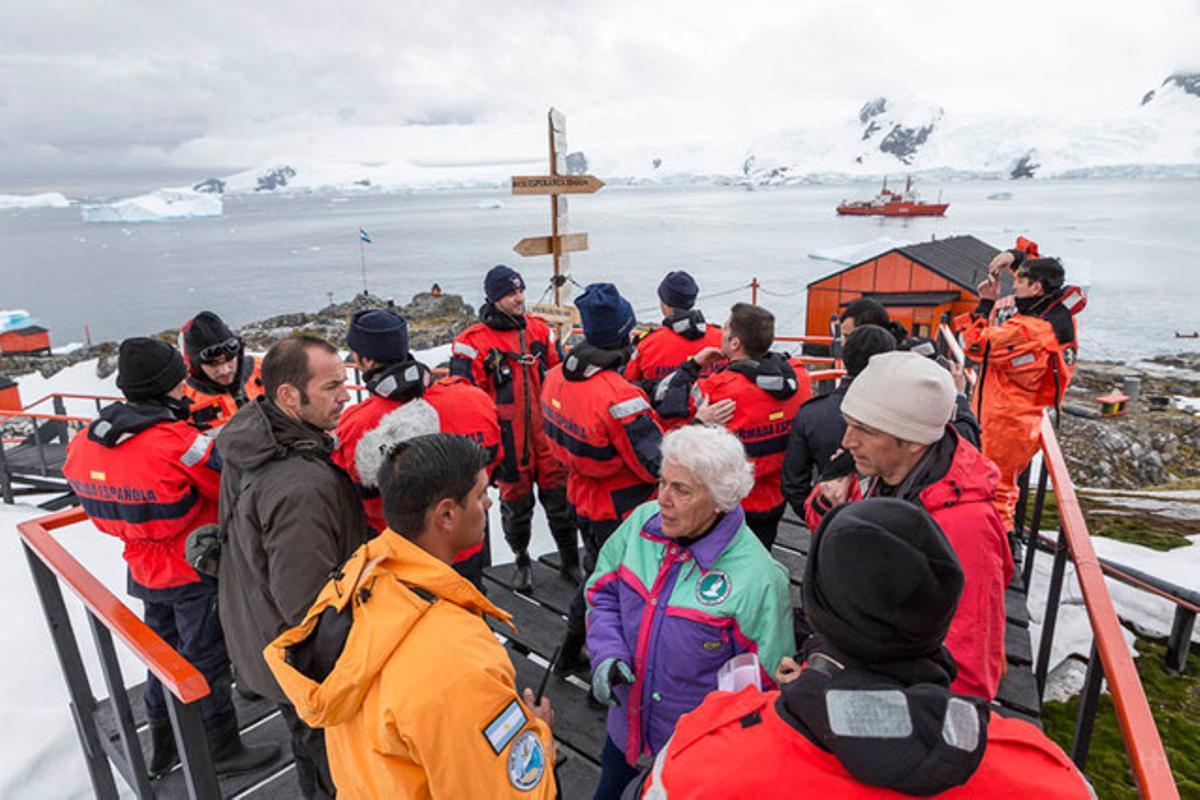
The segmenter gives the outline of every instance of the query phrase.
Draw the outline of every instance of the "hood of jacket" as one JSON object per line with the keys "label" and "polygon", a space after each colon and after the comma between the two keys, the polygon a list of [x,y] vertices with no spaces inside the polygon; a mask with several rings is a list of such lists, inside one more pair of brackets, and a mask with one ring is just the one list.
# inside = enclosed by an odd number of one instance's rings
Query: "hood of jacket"
{"label": "hood of jacket", "polygon": [[931,796],[969,781],[985,754],[990,716],[987,704],[978,698],[952,693],[947,687],[948,679],[940,665],[929,659],[894,665],[887,675],[854,662],[832,649],[806,647],[806,665],[797,679],[783,687],[777,707],[781,718],[821,749],[833,754],[847,771],[860,782],[916,796]]}
{"label": "hood of jacket", "polygon": [[888,496],[918,502],[930,511],[969,502],[991,503],[999,477],[998,468],[964,439],[952,425],[947,425],[946,434],[925,453],[899,487],[887,487],[878,479],[874,479],[866,492],[866,496]]}
{"label": "hood of jacket", "polygon": [[479,309],[479,317],[481,322],[490,328],[501,331],[517,330],[524,329],[527,323],[524,315],[515,317],[496,308],[493,304],[484,302]]}
{"label": "hood of jacket", "polygon": [[228,394],[235,395],[241,394],[255,367],[256,362],[254,357],[243,353],[238,359],[238,366],[232,382],[227,386],[221,385],[210,379],[203,371],[198,362],[192,362],[185,352],[185,358],[188,368],[188,375],[187,382],[192,388],[210,395]]}
{"label": "hood of jacket", "polygon": [[268,462],[284,458],[292,453],[304,451],[322,457],[328,457],[334,449],[335,440],[326,433],[290,417],[264,396],[243,406],[221,430],[217,438],[217,443],[223,462],[230,464],[239,470],[252,470],[260,468]]}
{"label": "hood of jacket", "polygon": [[680,309],[674,311],[671,315],[664,318],[662,325],[673,332],[687,340],[694,341],[704,338],[707,332],[707,324],[703,313],[698,309]]}
{"label": "hood of jacket", "polygon": [[798,392],[798,383],[795,373],[786,356],[771,351],[758,360],[750,359],[731,363],[728,369],[746,377],[759,388],[775,399],[785,400]]}
{"label": "hood of jacket", "polygon": [[[511,615],[492,604],[483,594],[446,564],[389,529],[360,547],[323,589],[301,623],[278,636],[262,651],[268,665],[301,718],[313,728],[343,724],[359,713],[365,696],[397,648],[436,602],[449,602],[475,614],[492,616],[511,625]],[[306,675],[295,667],[297,649],[312,637],[319,637],[328,652],[323,660],[333,665],[325,675]],[[351,615],[350,625],[339,625],[337,635],[320,637],[318,629],[348,611]]]}
{"label": "hood of jacket", "polygon": [[382,365],[371,370],[364,375],[366,387],[373,394],[391,400],[403,403],[421,396],[433,380],[429,368],[416,360],[410,358],[405,361]]}
{"label": "hood of jacket", "polygon": [[585,342],[581,342],[572,348],[563,360],[564,379],[571,381],[584,381],[601,371],[606,369],[615,370],[619,369],[628,361],[631,354],[631,348],[610,349],[597,347]]}
{"label": "hood of jacket", "polygon": [[129,404],[118,402],[105,407],[96,419],[91,422],[87,429],[88,438],[108,448],[112,448],[130,439],[139,433],[159,423],[177,421],[179,417],[169,408],[161,405],[149,404]]}

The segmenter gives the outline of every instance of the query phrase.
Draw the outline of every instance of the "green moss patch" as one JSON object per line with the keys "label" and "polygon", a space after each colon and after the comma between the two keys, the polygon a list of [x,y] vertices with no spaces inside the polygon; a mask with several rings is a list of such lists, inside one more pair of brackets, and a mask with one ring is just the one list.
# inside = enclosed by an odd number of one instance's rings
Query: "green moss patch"
{"label": "green moss patch", "polygon": [[[1093,496],[1079,495],[1079,502],[1091,535],[1105,537],[1162,551],[1189,545],[1187,537],[1200,534],[1200,504],[1197,509],[1197,518],[1184,520],[1163,516],[1144,510],[1124,507]],[[1040,530],[1057,530],[1060,524],[1056,499],[1053,490],[1047,490]],[[1029,507],[1032,513],[1032,499]]]}
{"label": "green moss patch", "polygon": [[[1138,637],[1136,644],[1140,656],[1135,663],[1164,746],[1181,798],[1200,798],[1200,655],[1193,646],[1184,675],[1176,675],[1165,670],[1163,660],[1166,650],[1166,641]],[[1085,771],[1100,798],[1138,798],[1137,790],[1117,721],[1111,695],[1105,694],[1101,697]],[[1080,698],[1078,696],[1065,703],[1046,703],[1043,710],[1043,721],[1046,733],[1068,753],[1072,742]]]}

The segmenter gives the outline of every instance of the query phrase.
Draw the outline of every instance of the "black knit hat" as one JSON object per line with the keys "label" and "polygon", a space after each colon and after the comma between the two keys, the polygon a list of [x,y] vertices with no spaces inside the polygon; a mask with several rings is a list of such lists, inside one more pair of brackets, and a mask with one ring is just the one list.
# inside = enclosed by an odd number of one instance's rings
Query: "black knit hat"
{"label": "black knit hat", "polygon": [[[216,313],[209,311],[201,311],[185,325],[183,331],[183,344],[189,364],[197,365],[214,359],[202,357],[204,349],[215,348],[238,340],[235,335]],[[240,355],[240,342],[238,342],[236,355]],[[221,355],[230,355],[226,351]]]}
{"label": "black knit hat", "polygon": [[586,341],[593,346],[603,348],[618,348],[625,345],[636,323],[636,317],[630,304],[612,283],[594,283],[588,285],[583,294],[573,301],[579,310]]}
{"label": "black knit hat", "polygon": [[963,570],[944,533],[923,507],[895,498],[872,498],[841,505],[827,513],[812,539],[803,584],[803,607],[813,629],[824,636],[840,650],[869,664],[930,656],[939,650],[953,617],[963,588]]}
{"label": "black knit hat", "polygon": [[842,357],[848,375],[854,377],[865,369],[871,357],[878,354],[893,351],[896,347],[896,339],[890,331],[877,325],[868,324],[855,327],[847,337],[843,347]]}
{"label": "black knit hat", "polygon": [[669,272],[662,280],[657,290],[660,300],[665,304],[675,309],[690,310],[693,306],[699,292],[699,288],[694,279],[686,272],[681,270]]}
{"label": "black knit hat", "polygon": [[512,293],[526,288],[524,281],[519,273],[506,265],[496,265],[485,275],[485,296],[488,303],[494,303]]}
{"label": "black knit hat", "polygon": [[400,315],[381,309],[369,309],[356,312],[352,318],[346,338],[346,342],[349,349],[361,356],[381,362],[390,363],[403,361],[408,358],[408,338],[406,321]]}
{"label": "black knit hat", "polygon": [[165,396],[187,377],[187,370],[183,357],[175,348],[160,339],[144,337],[136,337],[123,340],[119,347],[116,385],[126,398],[133,401],[158,399]]}

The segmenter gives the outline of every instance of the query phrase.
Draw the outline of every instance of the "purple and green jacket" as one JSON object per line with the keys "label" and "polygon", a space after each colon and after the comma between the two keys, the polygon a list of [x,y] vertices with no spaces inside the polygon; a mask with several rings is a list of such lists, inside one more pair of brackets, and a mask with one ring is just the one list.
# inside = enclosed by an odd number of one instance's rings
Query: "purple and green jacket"
{"label": "purple and green jacket", "polygon": [[587,587],[587,643],[593,669],[610,657],[623,660],[635,670],[634,686],[620,685],[613,692],[622,704],[608,711],[607,733],[632,765],[644,752],[653,755],[666,744],[680,716],[698,707],[707,694],[716,689],[718,668],[737,654],[756,651],[763,668],[763,687],[774,686],[771,677],[782,658],[795,652],[787,569],[773,559],[747,525],[740,506],[721,516],[707,535],[685,547],[663,535],[658,502],[650,501],[636,508],[604,544]]}

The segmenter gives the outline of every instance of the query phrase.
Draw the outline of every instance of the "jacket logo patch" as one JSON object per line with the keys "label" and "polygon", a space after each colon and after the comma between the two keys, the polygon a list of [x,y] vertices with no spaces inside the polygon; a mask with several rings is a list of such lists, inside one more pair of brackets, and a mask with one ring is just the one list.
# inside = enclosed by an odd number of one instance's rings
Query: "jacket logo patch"
{"label": "jacket logo patch", "polygon": [[517,735],[528,720],[527,716],[518,701],[514,700],[495,717],[482,729],[484,734],[495,753],[499,755],[513,738]]}
{"label": "jacket logo patch", "polygon": [[508,757],[507,768],[510,783],[520,791],[528,791],[536,787],[541,781],[546,771],[547,765],[546,753],[542,743],[535,731],[527,730],[519,736],[513,744]]}
{"label": "jacket logo patch", "polygon": [[107,480],[105,472],[99,471],[90,471],[89,476],[92,480],[105,481]]}
{"label": "jacket logo patch", "polygon": [[784,412],[778,411],[779,412],[774,412],[769,415],[769,421],[775,421],[784,418]]}
{"label": "jacket logo patch", "polygon": [[715,606],[725,601],[729,596],[732,590],[732,582],[727,574],[719,570],[713,570],[703,576],[697,584],[696,591],[696,597],[698,602],[706,606]]}
{"label": "jacket logo patch", "polygon": [[1012,362],[1012,367],[1018,367],[1033,363],[1035,360],[1035,355],[1031,353],[1026,355],[1015,358]]}
{"label": "jacket logo patch", "polygon": [[716,650],[722,648],[722,643],[719,641],[704,641],[701,647],[705,650]]}

